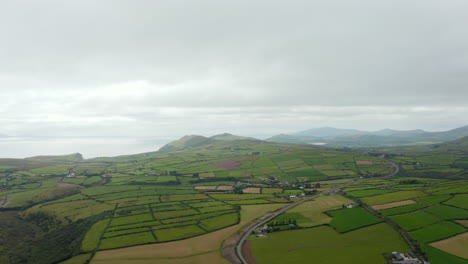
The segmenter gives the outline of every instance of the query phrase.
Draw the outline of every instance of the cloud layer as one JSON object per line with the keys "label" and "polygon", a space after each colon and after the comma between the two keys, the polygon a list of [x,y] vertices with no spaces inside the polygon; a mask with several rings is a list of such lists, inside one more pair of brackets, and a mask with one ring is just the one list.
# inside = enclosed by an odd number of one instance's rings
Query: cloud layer
{"label": "cloud layer", "polygon": [[2,101],[0,105],[0,133],[21,136],[171,136],[197,133],[208,135],[227,131],[249,135],[266,135],[323,126],[375,129],[383,128],[444,130],[467,124],[468,73],[468,19],[465,14],[468,2],[460,0],[438,1],[374,1],[368,0],[338,1],[114,1],[7,1],[0,10],[0,89]]}

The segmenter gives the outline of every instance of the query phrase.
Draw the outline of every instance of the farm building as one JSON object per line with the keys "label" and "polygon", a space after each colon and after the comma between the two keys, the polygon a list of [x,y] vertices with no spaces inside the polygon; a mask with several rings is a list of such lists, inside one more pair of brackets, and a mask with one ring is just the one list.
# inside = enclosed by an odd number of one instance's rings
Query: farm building
{"label": "farm building", "polygon": [[430,263],[423,261],[419,260],[419,259],[414,253],[410,252],[408,253],[392,252],[392,256],[393,256],[389,263],[394,264],[430,264]]}

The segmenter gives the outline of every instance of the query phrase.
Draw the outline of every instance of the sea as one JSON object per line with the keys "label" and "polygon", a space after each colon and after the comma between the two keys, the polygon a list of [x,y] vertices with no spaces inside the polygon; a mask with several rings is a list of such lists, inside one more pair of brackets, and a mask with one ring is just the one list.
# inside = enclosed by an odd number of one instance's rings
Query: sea
{"label": "sea", "polygon": [[137,138],[123,137],[68,137],[64,138],[36,137],[7,137],[5,138],[0,138],[0,158],[23,158],[42,155],[63,155],[75,153],[81,153],[85,159],[100,157],[112,157],[117,156],[143,153],[156,151],[164,145],[176,139],[167,137],[141,137]]}

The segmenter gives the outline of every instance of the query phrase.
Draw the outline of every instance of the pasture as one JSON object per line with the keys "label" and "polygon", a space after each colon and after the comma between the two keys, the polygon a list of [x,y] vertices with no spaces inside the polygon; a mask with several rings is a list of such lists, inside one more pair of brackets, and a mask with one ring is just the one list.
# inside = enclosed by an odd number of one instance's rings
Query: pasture
{"label": "pasture", "polygon": [[250,240],[250,246],[253,256],[258,263],[287,263],[296,264],[307,263],[311,261],[328,264],[337,263],[351,263],[374,264],[379,263],[384,264],[386,261],[381,253],[395,251],[409,251],[408,247],[400,237],[398,233],[386,224],[382,223],[341,234],[329,227],[324,226],[273,233],[266,238],[254,239]]}
{"label": "pasture", "polygon": [[439,222],[441,219],[425,212],[421,210],[417,211],[415,211],[408,213],[391,216],[390,217],[392,220],[407,230],[411,230],[423,227],[432,224]]}
{"label": "pasture", "polygon": [[427,226],[423,228],[410,232],[410,235],[417,240],[423,243],[427,243],[447,238],[467,231],[467,229],[459,225],[452,222],[445,221],[443,222],[439,222],[435,224]]}
{"label": "pasture", "polygon": [[382,221],[370,213],[362,207],[355,207],[353,208],[347,208],[331,211],[329,211],[326,213],[333,217],[332,221],[330,223],[331,226],[335,228],[339,232],[346,232],[366,226],[374,224]]}
{"label": "pasture", "polygon": [[398,191],[396,192],[386,193],[384,194],[366,197],[362,198],[361,200],[367,204],[370,205],[384,204],[387,203],[400,201],[407,200],[419,197],[426,196],[428,195],[421,191]]}

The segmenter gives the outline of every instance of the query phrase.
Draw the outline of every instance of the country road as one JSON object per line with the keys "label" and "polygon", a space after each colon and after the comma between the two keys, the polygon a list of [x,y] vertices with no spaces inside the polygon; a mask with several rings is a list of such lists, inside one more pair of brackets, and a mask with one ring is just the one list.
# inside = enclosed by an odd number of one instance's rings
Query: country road
{"label": "country road", "polygon": [[[321,193],[292,203],[285,206],[274,212],[270,212],[243,227],[237,232],[233,235],[226,239],[223,244],[222,251],[222,256],[234,264],[249,264],[243,255],[242,248],[246,240],[250,235],[253,230],[268,222],[273,219],[279,215],[296,206],[303,203],[314,199],[323,195],[330,194],[328,193],[336,192],[353,184],[357,184],[356,179],[354,179],[349,182],[343,185],[338,187]],[[395,175],[399,172],[399,166],[395,163],[391,161],[384,159],[382,156],[381,158],[390,163],[391,163],[394,170],[393,172],[385,176],[377,178],[384,178],[391,177]]]}

